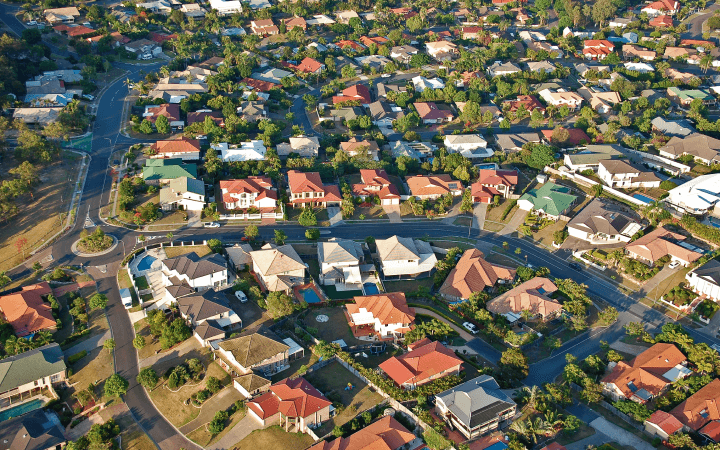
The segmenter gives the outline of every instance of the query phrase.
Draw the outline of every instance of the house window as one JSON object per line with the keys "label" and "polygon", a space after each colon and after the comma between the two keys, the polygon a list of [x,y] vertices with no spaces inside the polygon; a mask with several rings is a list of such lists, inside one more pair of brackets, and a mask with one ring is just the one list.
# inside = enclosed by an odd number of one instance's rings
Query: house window
{"label": "house window", "polygon": [[52,382],[50,383],[55,383],[61,381],[61,376],[59,374],[55,374],[53,376],[52,374],[50,381]]}
{"label": "house window", "polygon": [[34,383],[35,386],[38,386],[38,380],[35,380]]}

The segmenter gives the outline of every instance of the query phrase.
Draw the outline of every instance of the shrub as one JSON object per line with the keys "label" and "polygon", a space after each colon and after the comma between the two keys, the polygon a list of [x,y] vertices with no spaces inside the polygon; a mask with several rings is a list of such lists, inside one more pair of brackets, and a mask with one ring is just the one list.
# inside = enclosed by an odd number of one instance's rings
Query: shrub
{"label": "shrub", "polygon": [[127,392],[129,385],[128,381],[124,378],[118,374],[114,374],[106,380],[104,388],[105,392],[105,395],[112,397],[119,397]]}
{"label": "shrub", "polygon": [[68,362],[69,364],[73,364],[75,363],[86,356],[87,356],[88,352],[85,350],[75,354],[68,357]]}
{"label": "shrub", "polygon": [[207,381],[206,382],[206,386],[209,391],[213,394],[217,392],[222,389],[222,384],[218,378],[214,377],[209,377]]}

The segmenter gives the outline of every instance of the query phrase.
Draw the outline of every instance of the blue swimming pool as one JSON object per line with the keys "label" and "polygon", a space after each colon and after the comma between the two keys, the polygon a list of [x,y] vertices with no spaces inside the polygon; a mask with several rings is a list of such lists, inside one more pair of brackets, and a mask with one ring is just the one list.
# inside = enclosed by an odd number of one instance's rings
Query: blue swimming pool
{"label": "blue swimming pool", "polygon": [[647,203],[651,203],[655,201],[654,199],[648,197],[641,194],[633,194],[633,197],[639,200],[643,201]]}
{"label": "blue swimming pool", "polygon": [[137,268],[137,270],[141,272],[144,271],[149,270],[156,259],[154,257],[150,256],[146,256],[138,263]]}
{"label": "blue swimming pool", "polygon": [[377,287],[374,283],[364,283],[363,286],[366,295],[378,294],[379,292],[378,288]]}
{"label": "blue swimming pool", "polygon": [[313,288],[307,288],[309,289],[300,290],[299,292],[302,296],[306,303],[310,304],[313,303],[318,303],[322,302],[318,295]]}
{"label": "blue swimming pool", "polygon": [[487,169],[491,170],[499,168],[498,167],[496,163],[489,163],[485,164],[480,164],[475,166],[479,169]]}
{"label": "blue swimming pool", "polygon": [[37,399],[19,405],[1,412],[0,413],[0,422],[8,420],[12,418],[20,416],[24,414],[35,410],[41,408],[43,404],[42,400]]}

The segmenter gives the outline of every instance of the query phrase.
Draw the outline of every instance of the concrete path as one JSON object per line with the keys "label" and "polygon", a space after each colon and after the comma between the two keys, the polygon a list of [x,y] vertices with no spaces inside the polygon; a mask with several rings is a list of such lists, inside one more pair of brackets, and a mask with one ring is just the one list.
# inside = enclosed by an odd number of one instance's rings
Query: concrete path
{"label": "concrete path", "polygon": [[177,358],[196,350],[200,348],[200,344],[196,338],[192,337],[168,351],[163,352],[149,357],[139,361],[139,367],[142,368],[150,366]]}
{"label": "concrete path", "polygon": [[383,205],[383,208],[389,219],[391,223],[402,223],[402,220],[400,212],[400,205]]}
{"label": "concrete path", "polygon": [[698,330],[702,333],[712,337],[715,337],[720,329],[720,314],[716,313],[710,320],[710,324]]}
{"label": "concrete path", "polygon": [[179,428],[180,432],[186,435],[199,427],[204,425],[212,420],[216,412],[222,410],[226,410],[238,400],[243,400],[246,398],[231,385],[225,388],[204,403],[199,414],[196,418]]}
{"label": "concrete path", "polygon": [[131,323],[135,323],[145,318],[146,317],[146,313],[145,309],[140,311],[134,312],[130,312],[128,313]]}
{"label": "concrete path", "polygon": [[73,428],[69,428],[65,433],[65,438],[70,441],[74,441],[88,433],[94,424],[103,424],[104,421],[99,413],[97,413],[90,416],[85,420],[81,422]]}
{"label": "concrete path", "polygon": [[667,287],[665,282],[668,278],[672,277],[679,268],[670,270],[669,265],[666,265],[640,289],[639,294],[646,296],[653,300],[659,299],[660,296],[663,290]]}
{"label": "concrete path", "polygon": [[478,203],[475,207],[473,213],[473,219],[472,228],[483,230],[487,212],[488,204],[484,203]]}
{"label": "concrete path", "polygon": [[637,355],[648,349],[647,347],[636,345],[628,344],[620,341],[616,341],[610,344],[611,348],[621,352],[628,353],[633,355]]}
{"label": "concrete path", "polygon": [[333,226],[339,223],[343,220],[342,215],[341,209],[338,207],[328,207],[327,210],[328,215],[330,224],[330,226]]}
{"label": "concrete path", "polygon": [[498,234],[503,235],[501,236],[509,235],[516,231],[520,225],[524,223],[524,220],[528,212],[523,210],[518,209],[512,218]]}
{"label": "concrete path", "polygon": [[[264,428],[258,421],[249,415],[237,423],[225,436],[224,436],[213,445],[204,450],[225,450],[233,448],[235,445],[241,441],[253,431]],[[267,425],[268,426],[274,424],[277,420],[272,423]]]}
{"label": "concrete path", "polygon": [[591,422],[590,424],[596,431],[612,437],[611,441],[616,442],[624,446],[628,446],[637,450],[654,450],[653,446],[634,434],[609,422],[603,417],[599,417]]}
{"label": "concrete path", "polygon": [[88,353],[97,348],[102,346],[104,342],[112,337],[111,333],[108,329],[106,332],[100,335],[94,336],[87,339],[71,347],[64,351],[65,354],[69,356],[82,352],[84,350],[88,352]]}
{"label": "concrete path", "polygon": [[456,218],[460,213],[460,208],[461,204],[459,201],[458,203],[451,207],[451,208],[443,219],[443,223],[453,225]]}
{"label": "concrete path", "polygon": [[606,443],[611,442],[611,439],[607,436],[601,433],[596,432],[596,433],[592,435],[578,441],[565,445],[567,450],[586,450],[591,444],[597,448]]}

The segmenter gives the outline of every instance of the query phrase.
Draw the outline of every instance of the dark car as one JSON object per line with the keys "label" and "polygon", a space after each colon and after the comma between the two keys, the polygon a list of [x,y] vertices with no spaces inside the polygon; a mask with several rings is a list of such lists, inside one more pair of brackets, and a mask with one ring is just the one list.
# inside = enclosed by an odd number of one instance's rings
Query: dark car
{"label": "dark car", "polygon": [[578,271],[582,271],[582,266],[579,264],[575,262],[571,262],[569,265],[571,269]]}

